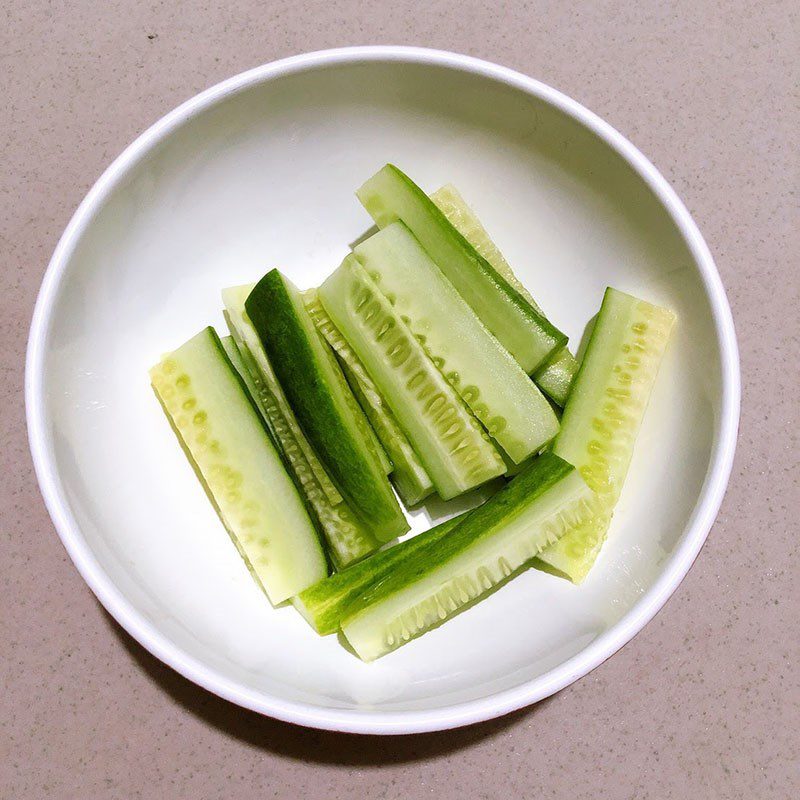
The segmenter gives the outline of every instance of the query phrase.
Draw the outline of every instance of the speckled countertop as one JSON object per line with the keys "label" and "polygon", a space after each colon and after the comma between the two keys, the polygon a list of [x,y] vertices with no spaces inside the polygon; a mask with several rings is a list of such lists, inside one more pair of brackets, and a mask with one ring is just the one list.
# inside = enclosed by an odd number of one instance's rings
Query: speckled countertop
{"label": "speckled countertop", "polygon": [[[797,2],[530,2],[287,2],[218,4],[7,0],[1,13],[0,238],[0,363],[2,367],[0,577],[0,798],[422,798],[794,798],[800,796],[798,594],[798,335],[800,224],[798,151],[800,63],[800,23]],[[360,738],[299,729],[247,713],[198,689],[159,663],[121,631],[86,588],[57,539],[35,485],[25,435],[22,393],[24,351],[32,305],[49,256],[75,207],[108,162],[145,127],[193,93],[243,69],[299,51],[366,43],[408,43],[457,50],[512,66],[567,92],[611,122],[644,151],[671,181],[696,218],[715,256],[732,304],[740,342],[744,382],[741,435],[732,481],[718,521],[697,563],[667,606],[634,641],[594,672],[549,700],[500,720],[458,731],[404,738]]]}

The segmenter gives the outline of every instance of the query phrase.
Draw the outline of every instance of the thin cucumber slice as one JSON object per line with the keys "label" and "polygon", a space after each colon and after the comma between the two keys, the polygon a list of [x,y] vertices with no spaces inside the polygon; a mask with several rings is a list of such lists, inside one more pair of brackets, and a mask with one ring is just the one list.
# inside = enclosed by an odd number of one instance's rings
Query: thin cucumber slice
{"label": "thin cucumber slice", "polygon": [[449,499],[504,473],[504,462],[476,420],[428,357],[420,344],[351,253],[319,289],[320,300],[336,326],[347,339],[392,409],[398,422],[420,458],[441,497]]}
{"label": "thin cucumber slice", "polygon": [[[467,204],[454,186],[446,185],[432,194],[431,199],[459,232],[531,305],[540,314],[544,317],[544,312],[518,278],[474,212]],[[534,381],[545,394],[563,408],[567,398],[572,379],[577,371],[578,364],[567,348],[563,348],[555,352],[545,363],[539,366],[533,376]]]}
{"label": "thin cucumber slice", "polygon": [[222,297],[229,328],[257,388],[257,396],[260,400],[272,430],[287,457],[291,460],[298,449],[311,470],[330,503],[336,505],[342,502],[342,498],[301,429],[281,387],[255,329],[245,309],[245,302],[255,285],[251,284],[227,288],[222,291]]}
{"label": "thin cucumber slice", "polygon": [[500,250],[490,236],[474,211],[466,202],[455,186],[448,184],[431,193],[430,198],[454,227],[501,276],[515,289],[519,292],[538,313],[544,316],[544,312],[530,293],[518,278]]}
{"label": "thin cucumber slice", "polygon": [[483,505],[473,511],[444,537],[419,548],[399,564],[386,579],[372,587],[362,598],[358,609],[342,621],[342,632],[361,659],[370,661],[408,642],[489,593],[548,546],[594,514],[594,496],[575,469],[557,456],[548,453],[534,460],[529,467]]}
{"label": "thin cucumber slice", "polygon": [[[304,455],[290,431],[285,428],[283,418],[278,417],[278,432],[270,428],[276,441],[284,440],[286,447],[279,447],[287,466],[303,496],[312,515],[323,536],[332,562],[336,569],[341,569],[379,549],[380,543],[355,516],[346,502],[342,501],[334,506],[323,491]],[[222,345],[268,424],[269,415],[260,400],[258,388],[250,370],[255,368],[255,362],[250,355],[246,361],[232,336],[221,338]],[[248,369],[247,360],[252,365]]]}
{"label": "thin cucumber slice", "polygon": [[424,192],[396,167],[388,164],[357,190],[357,196],[381,229],[398,220],[404,222],[434,261],[486,326],[529,375],[556,350],[566,344],[567,337],[550,323],[493,267],[475,249],[456,229]]}
{"label": "thin cucumber slice", "polygon": [[370,439],[364,435],[364,427],[369,425],[358,406],[332,353],[314,326],[298,290],[275,269],[261,279],[246,300],[245,307],[270,361],[302,428],[337,487],[357,515],[379,541],[388,541],[408,530],[408,525]]}
{"label": "thin cucumber slice", "polygon": [[633,452],[635,441],[675,319],[674,313],[608,287],[585,354],[562,417],[562,428],[554,444],[554,452],[576,466],[601,503],[602,514],[587,525],[572,532],[541,554],[540,560],[577,583],[583,580],[595,561],[605,539],[612,513],[621,492]]}
{"label": "thin cucumber slice", "polygon": [[540,389],[558,405],[563,408],[569,396],[573,381],[579,366],[578,361],[565,346],[554,355],[550,361],[534,373],[533,379]]}
{"label": "thin cucumber slice", "polygon": [[492,437],[516,465],[538,451],[554,437],[559,429],[558,420],[549,403],[511,355],[488,330],[434,263],[403,222],[394,222],[353,249],[355,256],[422,345],[428,355]]}
{"label": "thin cucumber slice", "polygon": [[272,603],[279,604],[327,575],[327,563],[314,527],[296,487],[289,476],[268,430],[214,330],[206,328],[150,370],[152,384],[210,498],[249,569]]}
{"label": "thin cucumber slice", "polygon": [[352,348],[333,323],[321,303],[316,288],[303,292],[303,298],[310,315],[318,329],[339,358],[341,367],[356,398],[371,424],[378,438],[393,464],[391,479],[406,506],[414,506],[430,495],[434,490],[432,482],[380,392]]}
{"label": "thin cucumber slice", "polygon": [[293,599],[294,605],[314,629],[321,635],[333,634],[338,629],[343,618],[350,613],[369,589],[385,579],[419,548],[448,534],[464,518],[463,513],[401,543],[378,552],[361,562],[333,575],[308,588]]}

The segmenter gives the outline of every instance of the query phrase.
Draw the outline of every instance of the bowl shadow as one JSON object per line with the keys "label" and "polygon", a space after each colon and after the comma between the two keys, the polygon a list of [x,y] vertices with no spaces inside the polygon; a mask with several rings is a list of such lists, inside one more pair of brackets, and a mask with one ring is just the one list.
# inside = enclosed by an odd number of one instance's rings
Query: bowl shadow
{"label": "bowl shadow", "polygon": [[182,709],[229,736],[251,746],[305,763],[332,764],[365,767],[407,763],[453,753],[479,742],[492,739],[522,720],[530,717],[549,702],[547,698],[534,705],[492,720],[456,729],[411,735],[364,735],[317,730],[280,721],[240,707],[196,685],[160,661],[129,635],[107,611],[102,611],[108,626],[124,647],[141,673],[162,690]]}

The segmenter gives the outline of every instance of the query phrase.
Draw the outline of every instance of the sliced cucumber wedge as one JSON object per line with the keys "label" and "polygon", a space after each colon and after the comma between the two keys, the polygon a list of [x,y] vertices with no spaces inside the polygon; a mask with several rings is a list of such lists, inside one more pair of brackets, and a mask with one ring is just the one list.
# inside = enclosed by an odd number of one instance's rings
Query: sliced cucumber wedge
{"label": "sliced cucumber wedge", "polygon": [[433,483],[396,420],[394,415],[353,349],[332,322],[319,299],[316,288],[303,293],[303,298],[310,315],[318,329],[339,358],[340,364],[354,394],[393,465],[391,479],[401,498],[407,506],[417,505],[434,491]]}
{"label": "sliced cucumber wedge", "polygon": [[[531,305],[540,315],[545,316],[539,305],[517,277],[497,246],[491,238],[473,210],[469,207],[455,187],[447,184],[432,194],[431,199],[459,232]],[[579,364],[566,347],[553,353],[547,361],[539,366],[533,375],[534,381],[544,393],[562,408],[565,404],[571,384]]]}
{"label": "sliced cucumber wedge", "polygon": [[557,418],[549,403],[511,355],[487,329],[431,259],[403,222],[394,222],[353,249],[355,256],[421,344],[427,354],[493,438],[516,465],[538,451],[556,435],[559,427]]}
{"label": "sliced cucumber wedge", "polygon": [[[470,513],[446,535],[418,548],[395,567],[391,574],[368,590],[355,610],[342,621],[342,632],[361,659],[370,661],[410,641],[491,592],[541,551],[593,515],[595,498],[574,467],[549,452],[534,460],[530,466],[484,504]],[[404,548],[404,542],[394,549]]]}
{"label": "sliced cucumber wedge", "polygon": [[421,345],[351,253],[319,289],[320,300],[337,328],[342,332],[386,400],[443,499],[449,499],[504,473],[506,465],[479,424],[425,353]]}
{"label": "sliced cucumber wedge", "polygon": [[411,231],[445,275],[486,326],[529,375],[555,351],[566,344],[567,338],[533,308],[527,300],[462,236],[424,192],[395,166],[388,164],[357,190],[357,196],[381,229],[398,220],[402,221]]}
{"label": "sliced cucumber wedge", "polygon": [[281,387],[255,329],[245,309],[245,301],[255,286],[251,284],[227,288],[221,291],[227,323],[248,370],[257,388],[257,395],[266,414],[268,423],[287,457],[292,460],[298,449],[303,461],[297,465],[300,470],[306,465],[310,468],[329,502],[334,506],[342,502],[342,498],[301,429]]}
{"label": "sliced cucumber wedge", "polygon": [[214,330],[207,328],[163,360],[150,371],[152,384],[195,469],[247,566],[272,603],[280,603],[327,575],[327,563],[315,529],[295,485],[287,473],[270,433]]}
{"label": "sliced cucumber wedge", "polygon": [[461,514],[401,543],[378,552],[361,562],[333,575],[308,588],[293,599],[294,605],[318,633],[325,636],[338,630],[342,619],[351,612],[354,604],[358,605],[368,590],[384,580],[420,547],[444,536],[458,524],[465,515]]}
{"label": "sliced cucumber wedge", "polygon": [[583,580],[595,561],[605,539],[611,516],[623,486],[633,452],[635,442],[675,320],[674,313],[608,287],[585,354],[564,411],[561,430],[554,444],[554,452],[576,466],[587,483],[598,496],[603,513],[586,525],[573,531],[541,554],[540,560],[577,583]]}
{"label": "sliced cucumber wedge", "polygon": [[558,405],[563,408],[569,396],[573,381],[579,366],[578,361],[565,346],[560,350],[544,365],[534,373],[533,379],[539,388]]}
{"label": "sliced cucumber wedge", "polygon": [[408,524],[385,474],[382,464],[364,431],[369,425],[358,406],[334,357],[306,311],[300,292],[276,270],[271,270],[255,287],[246,300],[245,307],[278,379],[303,430],[338,489],[361,521],[366,523],[378,541],[388,541],[408,530]]}
{"label": "sliced cucumber wedge", "polygon": [[524,285],[518,278],[498,247],[492,239],[474,211],[466,202],[455,186],[448,184],[431,193],[430,198],[453,226],[498,273],[540,314],[544,317],[544,312]]}

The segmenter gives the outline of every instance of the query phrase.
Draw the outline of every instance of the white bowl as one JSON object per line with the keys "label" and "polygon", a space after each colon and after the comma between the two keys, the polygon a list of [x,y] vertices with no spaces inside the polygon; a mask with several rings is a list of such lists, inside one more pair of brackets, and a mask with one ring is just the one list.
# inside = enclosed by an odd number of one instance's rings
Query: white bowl
{"label": "white bowl", "polygon": [[[546,697],[579,678],[624,645],[657,612],[689,569],[717,513],[732,465],[740,397],[738,357],[730,310],[711,256],[687,210],[655,168],[615,130],[571,99],[521,74],[464,56],[415,48],[379,47],[328,51],[283,60],[236,76],[189,100],[139,137],[105,172],[73,216],[51,260],[36,306],[28,347],[26,397],[31,448],[44,499],[64,544],[83,577],[110,613],[146,648],[186,677],[239,705],[302,725],[357,732],[406,733],[454,727],[498,716]],[[362,664],[332,637],[319,639],[292,608],[273,609],[251,580],[181,452],[149,386],[147,367],[209,322],[223,326],[219,288],[257,278],[276,265],[302,286],[312,286],[332,270],[371,221],[352,194],[357,186],[390,159],[430,190],[452,180],[477,211],[519,274],[555,322],[577,342],[608,284],[677,310],[679,323],[650,405],[609,541],[589,578],[579,588],[533,569],[448,624],[373,664]],[[415,530],[429,526],[425,513],[413,517]]]}

